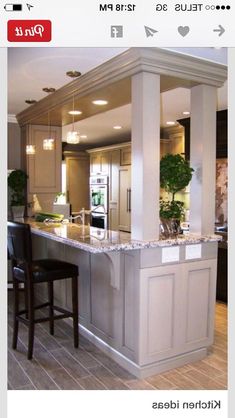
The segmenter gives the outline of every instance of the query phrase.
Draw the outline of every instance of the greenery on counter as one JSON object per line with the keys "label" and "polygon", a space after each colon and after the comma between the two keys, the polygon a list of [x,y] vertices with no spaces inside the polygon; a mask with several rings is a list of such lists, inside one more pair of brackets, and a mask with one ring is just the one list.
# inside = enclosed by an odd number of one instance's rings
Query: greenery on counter
{"label": "greenery on counter", "polygon": [[171,199],[166,200],[160,199],[160,218],[167,219],[176,219],[180,220],[184,212],[184,203],[178,200],[175,200],[175,194],[183,189],[188,185],[191,180],[194,169],[190,167],[189,162],[183,158],[180,154],[169,154],[169,153],[161,158],[160,165],[160,186],[170,195]]}
{"label": "greenery on counter", "polygon": [[160,199],[160,218],[169,219],[181,219],[184,213],[184,204],[183,202],[174,200],[175,201],[165,201],[162,199]]}
{"label": "greenery on counter", "polygon": [[60,222],[63,220],[64,216],[63,214],[51,213],[40,212],[35,214],[35,221],[38,222],[44,222],[46,220],[51,220],[55,221]]}
{"label": "greenery on counter", "polygon": [[28,176],[27,175],[23,170],[18,169],[11,172],[8,177],[8,185],[11,190],[11,206],[24,206],[25,204],[25,192],[27,184],[27,180]]}

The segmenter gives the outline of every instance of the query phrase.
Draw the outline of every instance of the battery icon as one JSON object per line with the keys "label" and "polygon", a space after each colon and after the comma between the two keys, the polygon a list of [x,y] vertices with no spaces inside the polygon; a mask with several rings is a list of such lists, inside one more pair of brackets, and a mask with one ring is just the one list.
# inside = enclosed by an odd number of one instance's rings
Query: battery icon
{"label": "battery icon", "polygon": [[22,11],[22,6],[23,8],[22,4],[6,4],[4,7],[5,10],[10,12],[15,11]]}

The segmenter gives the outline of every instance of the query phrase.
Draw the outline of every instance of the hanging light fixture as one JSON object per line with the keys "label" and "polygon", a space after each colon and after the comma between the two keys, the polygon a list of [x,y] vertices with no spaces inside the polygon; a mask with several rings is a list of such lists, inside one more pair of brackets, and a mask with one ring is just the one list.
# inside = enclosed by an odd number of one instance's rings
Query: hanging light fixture
{"label": "hanging light fixture", "polygon": [[48,111],[48,138],[44,139],[43,142],[43,149],[49,151],[54,150],[54,140],[51,136],[51,129],[50,118],[50,114]]}
{"label": "hanging light fixture", "polygon": [[31,144],[27,144],[29,145],[26,145],[26,154],[29,155],[34,155],[36,152],[36,146]]}
{"label": "hanging light fixture", "polygon": [[72,114],[73,118],[72,127],[72,131],[69,131],[67,135],[67,143],[72,144],[78,144],[80,141],[80,137],[78,132],[74,130],[74,114],[75,110],[74,105],[74,95],[73,98],[73,109]]}

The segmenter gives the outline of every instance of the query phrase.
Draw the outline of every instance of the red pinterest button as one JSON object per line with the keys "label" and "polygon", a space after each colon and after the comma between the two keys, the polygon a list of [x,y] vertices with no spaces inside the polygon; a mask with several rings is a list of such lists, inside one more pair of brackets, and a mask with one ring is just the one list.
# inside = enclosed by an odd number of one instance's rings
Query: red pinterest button
{"label": "red pinterest button", "polygon": [[8,20],[8,41],[11,42],[51,42],[51,20]]}

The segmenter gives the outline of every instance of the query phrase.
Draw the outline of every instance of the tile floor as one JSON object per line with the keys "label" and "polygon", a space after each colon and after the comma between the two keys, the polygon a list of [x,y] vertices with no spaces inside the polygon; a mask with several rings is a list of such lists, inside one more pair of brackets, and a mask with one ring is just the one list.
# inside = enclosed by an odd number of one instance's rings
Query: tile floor
{"label": "tile floor", "polygon": [[79,349],[73,349],[72,328],[63,321],[56,321],[54,338],[48,333],[48,323],[37,324],[34,351],[34,357],[32,361],[28,361],[26,357],[27,329],[24,325],[20,324],[17,350],[11,350],[12,334],[12,321],[11,306],[12,292],[9,290],[9,334],[8,339],[9,343],[8,360],[8,388],[15,390],[122,390],[180,390],[184,389],[188,390],[207,389],[214,390],[227,389],[227,305],[218,302],[216,306],[215,336],[214,345],[210,348],[208,357],[203,360],[154,376],[140,380],[122,368],[87,340],[81,336]]}

